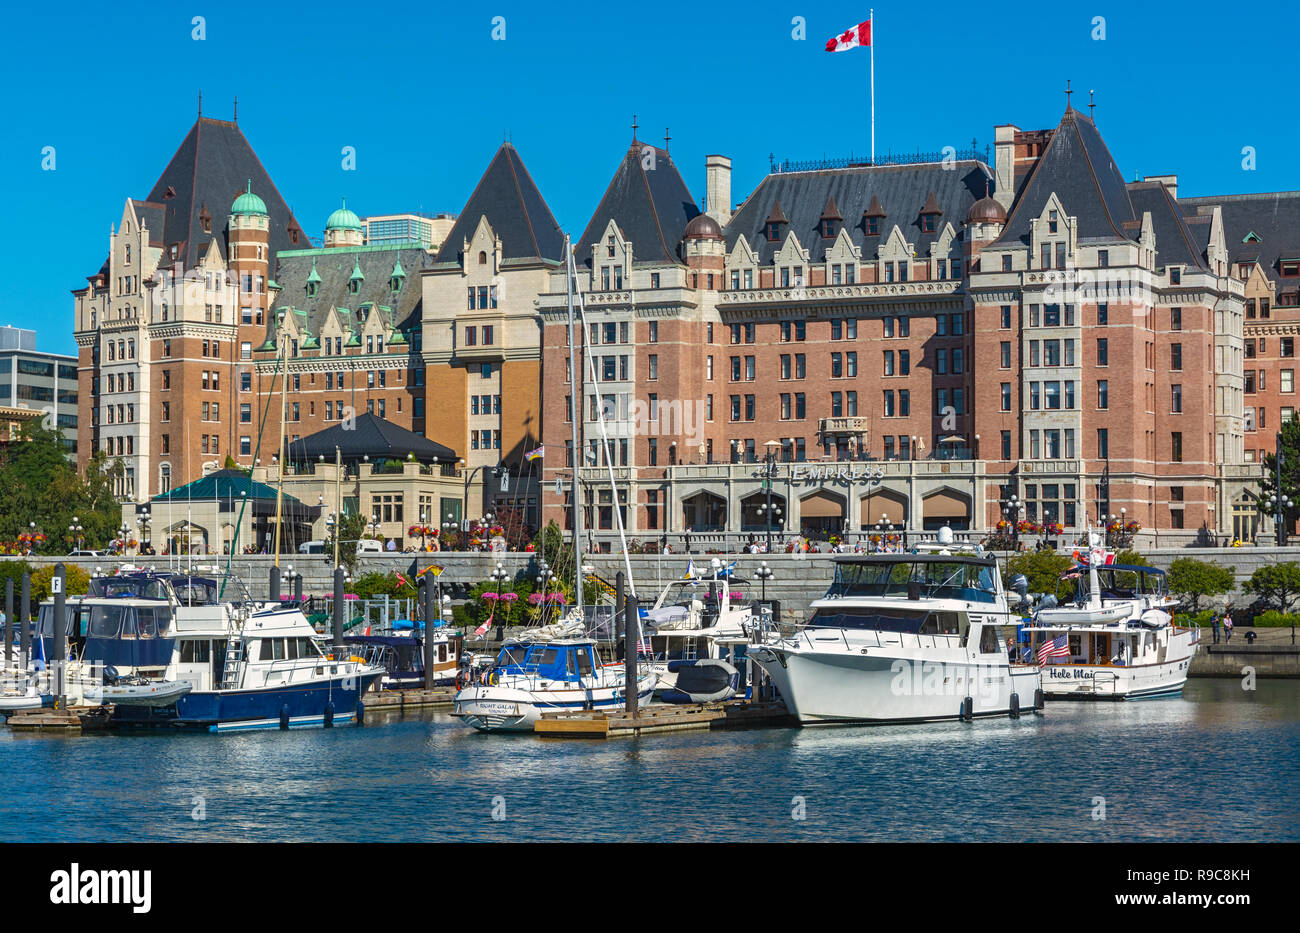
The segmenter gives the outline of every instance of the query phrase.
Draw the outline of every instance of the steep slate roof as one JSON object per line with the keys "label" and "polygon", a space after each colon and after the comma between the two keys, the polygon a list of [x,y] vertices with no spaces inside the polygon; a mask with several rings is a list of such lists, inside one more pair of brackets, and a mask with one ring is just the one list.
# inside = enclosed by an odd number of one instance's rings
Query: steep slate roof
{"label": "steep slate roof", "polygon": [[[616,223],[624,238],[633,244],[633,262],[681,262],[678,250],[687,223],[701,212],[667,150],[649,146],[633,139],[577,246],[576,260],[590,265],[592,248],[602,237],[611,219]],[[652,169],[645,168],[646,156],[653,156]]]}
{"label": "steep slate roof", "polygon": [[[332,308],[345,308],[353,312],[345,318],[359,334],[358,312],[368,303],[376,307],[387,307],[387,327],[391,330],[405,330],[420,325],[422,305],[422,290],[419,271],[432,265],[431,255],[419,246],[374,246],[366,247],[296,250],[278,253],[273,277],[282,287],[272,310],[290,308],[305,312],[306,331],[319,340],[323,321]],[[406,276],[401,288],[395,295],[391,290],[390,282],[394,267],[399,261]],[[358,265],[364,277],[355,296],[349,291],[349,283]],[[316,297],[308,297],[307,286],[314,267],[318,281]],[[273,338],[276,315],[271,314],[267,336]]]}
{"label": "steep slate roof", "polygon": [[[1203,268],[1207,266],[1205,257],[1209,234],[1209,223],[1188,222],[1178,204],[1168,193],[1168,188],[1162,182],[1141,182],[1127,185],[1136,218],[1140,221],[1145,212],[1151,213],[1156,246],[1156,266],[1181,265]],[[1140,233],[1140,226],[1132,234],[1135,239]]]}
{"label": "steep slate roof", "polygon": [[[992,173],[982,161],[959,161],[948,171],[940,162],[768,174],[741,206],[726,227],[727,248],[732,250],[742,233],[762,263],[768,263],[783,244],[787,232],[793,231],[812,262],[820,262],[836,240],[821,238],[819,220],[831,198],[844,218],[844,227],[855,245],[863,248],[863,257],[874,257],[878,246],[885,242],[896,223],[909,243],[913,243],[919,257],[928,254],[930,244],[939,238],[947,222],[951,222],[960,241],[963,221],[972,203],[983,196]],[[763,227],[779,202],[790,223],[777,242],[767,242]],[[924,233],[921,226],[921,212],[931,192],[943,213],[933,233]],[[879,236],[867,236],[863,215],[876,200],[884,213]]]}
{"label": "steep slate roof", "polygon": [[1080,238],[1134,238],[1123,229],[1125,222],[1140,220],[1140,214],[1135,216],[1124,179],[1092,121],[1074,109],[1068,108],[1029,176],[1020,187],[1005,228],[997,244],[1028,243],[1031,221],[1041,214],[1050,195],[1055,191],[1068,215],[1078,217]]}
{"label": "steep slate roof", "polygon": [[494,232],[502,241],[503,259],[546,259],[559,262],[563,259],[563,233],[512,144],[506,142],[498,150],[453,226],[437,256],[437,263],[456,262],[464,242],[472,238],[482,216],[486,216]]}
{"label": "steep slate roof", "polygon": [[[226,240],[229,211],[236,197],[252,182],[252,190],[265,201],[270,217],[269,244],[273,253],[307,245],[301,233],[299,244],[292,244],[288,231],[290,226],[300,227],[242,132],[234,122],[199,117],[153,187],[147,199],[150,205],[161,205],[161,211],[151,213],[149,220],[152,239],[165,249],[174,243],[179,245],[178,258],[188,268],[196,266],[214,238],[223,257],[228,258]],[[204,233],[199,217],[204,208],[210,214],[212,234]],[[153,229],[159,215],[162,219],[161,228]]]}
{"label": "steep slate roof", "polygon": [[[1284,258],[1300,258],[1300,191],[1180,198],[1179,204],[1188,215],[1209,216],[1216,205],[1221,207],[1226,245],[1232,263],[1258,260],[1270,279],[1277,280],[1280,274],[1279,261]],[[1243,242],[1252,231],[1262,242]]]}
{"label": "steep slate roof", "polygon": [[457,455],[453,450],[368,412],[356,416],[354,425],[340,423],[288,444],[288,459],[296,462],[313,461],[322,455],[332,463],[337,447],[345,463],[367,456],[372,460],[391,459],[405,460],[408,454],[413,454],[417,461],[428,462],[435,458],[442,463],[456,462]]}

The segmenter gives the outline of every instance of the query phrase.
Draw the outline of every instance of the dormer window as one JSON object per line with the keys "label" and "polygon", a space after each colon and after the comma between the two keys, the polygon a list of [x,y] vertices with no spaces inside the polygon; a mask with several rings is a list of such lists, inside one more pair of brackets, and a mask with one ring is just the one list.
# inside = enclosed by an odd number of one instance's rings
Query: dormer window
{"label": "dormer window", "polygon": [[1181,267],[1171,267],[1169,270],[1170,285],[1176,285],[1181,284]]}
{"label": "dormer window", "polygon": [[205,204],[202,204],[199,216],[201,227],[204,233],[211,233],[211,216]]}
{"label": "dormer window", "polygon": [[879,235],[879,217],[868,217],[866,220],[866,231],[868,235],[875,236]]}
{"label": "dormer window", "polygon": [[309,282],[306,287],[306,291],[307,297],[312,298],[316,297],[317,293],[317,283],[313,282]]}
{"label": "dormer window", "polygon": [[924,232],[929,233],[935,232],[936,226],[936,215],[928,214],[922,217],[922,228]]}
{"label": "dormer window", "polygon": [[1054,234],[1058,232],[1058,212],[1054,210],[1049,212],[1048,225],[1048,232]]}
{"label": "dormer window", "polygon": [[764,220],[765,237],[770,242],[777,242],[781,236],[781,226],[789,223],[778,198],[774,203],[768,217]]}
{"label": "dormer window", "polygon": [[770,222],[765,225],[765,237],[767,241],[774,242],[779,240],[779,224],[774,222]]}
{"label": "dormer window", "polygon": [[1300,276],[1300,260],[1295,260],[1289,259],[1281,261],[1281,266],[1280,271],[1282,276],[1287,277],[1293,277]]}
{"label": "dormer window", "polygon": [[607,238],[607,257],[615,257],[615,239],[612,235]]}
{"label": "dormer window", "polygon": [[839,224],[843,221],[833,196],[830,196],[819,219],[819,227],[822,238],[833,238],[836,234]]}

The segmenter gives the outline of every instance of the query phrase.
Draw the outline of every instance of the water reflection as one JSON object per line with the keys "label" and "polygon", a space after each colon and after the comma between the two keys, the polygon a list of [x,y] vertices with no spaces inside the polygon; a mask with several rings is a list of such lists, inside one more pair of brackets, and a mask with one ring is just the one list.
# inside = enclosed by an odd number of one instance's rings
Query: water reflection
{"label": "water reflection", "polygon": [[[474,733],[443,712],[372,716],[364,727],[220,736],[140,733],[72,738],[13,736],[0,741],[0,771],[9,777],[0,805],[0,840],[343,840],[356,841],[551,840],[1173,840],[1296,840],[1300,773],[1300,682],[1261,681],[1255,693],[1244,693],[1238,680],[1196,680],[1182,699],[1121,703],[1052,702],[1043,716],[910,726],[767,729],[672,734],[600,741],[565,741]],[[1104,798],[1105,820],[1094,820],[1098,799]],[[201,798],[205,819],[192,819]]]}

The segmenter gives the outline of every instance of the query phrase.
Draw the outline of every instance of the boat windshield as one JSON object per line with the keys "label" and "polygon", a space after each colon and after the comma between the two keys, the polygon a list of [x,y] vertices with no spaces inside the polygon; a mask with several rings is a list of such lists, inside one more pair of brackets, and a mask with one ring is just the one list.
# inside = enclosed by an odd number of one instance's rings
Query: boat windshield
{"label": "boat windshield", "polygon": [[962,561],[919,561],[903,556],[896,560],[878,560],[838,563],[836,569],[836,578],[831,593],[841,597],[887,597],[910,598],[914,592],[916,598],[951,599],[979,602],[995,602],[997,591],[995,565]]}
{"label": "boat windshield", "polygon": [[[1097,572],[1101,599],[1106,600],[1134,599],[1143,596],[1164,596],[1168,594],[1165,574],[1154,568],[1149,569],[1133,566],[1107,566],[1098,568]],[[1091,596],[1091,583],[1090,576],[1086,569],[1080,570],[1076,568],[1063,576],[1058,586],[1058,599],[1064,603],[1060,596],[1062,590],[1069,591],[1066,585],[1077,586],[1078,598],[1082,603]]]}

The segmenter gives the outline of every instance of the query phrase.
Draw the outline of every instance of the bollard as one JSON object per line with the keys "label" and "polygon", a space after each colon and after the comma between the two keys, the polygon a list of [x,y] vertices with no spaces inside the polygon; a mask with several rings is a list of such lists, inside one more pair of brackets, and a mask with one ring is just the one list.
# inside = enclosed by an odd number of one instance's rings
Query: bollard
{"label": "bollard", "polygon": [[423,598],[424,637],[423,646],[424,681],[425,689],[431,690],[434,686],[435,680],[434,621],[441,607],[436,604],[436,596],[433,584],[427,578],[423,581],[420,593]]}
{"label": "bollard", "polygon": [[66,637],[66,595],[65,591],[66,571],[65,565],[61,562],[55,565],[54,575],[51,581],[51,587],[54,598],[53,641],[53,666],[55,677],[55,708],[61,710],[66,708],[64,667],[67,654]]}
{"label": "bollard", "polygon": [[31,577],[30,572],[24,572],[21,583],[20,619],[21,623],[19,633],[21,668],[26,669],[30,662],[31,653],[30,592]]}
{"label": "bollard", "polygon": [[629,592],[623,610],[625,634],[624,644],[625,658],[625,693],[626,711],[633,719],[637,715],[639,702],[637,673],[639,630],[637,598]]}
{"label": "bollard", "polygon": [[295,604],[301,607],[303,592],[303,574],[296,572],[294,579],[294,596]]}
{"label": "bollard", "polygon": [[273,565],[269,571],[269,600],[273,603],[279,603],[281,591],[280,588],[280,568]]}
{"label": "bollard", "polygon": [[14,640],[13,635],[15,627],[14,602],[14,586],[12,578],[7,578],[5,585],[5,605],[4,612],[5,616],[4,637],[4,661],[6,666],[11,665],[13,660],[13,646]]}
{"label": "bollard", "polygon": [[333,645],[336,650],[336,657],[342,653],[346,606],[345,593],[345,571],[340,567],[335,569],[334,575]]}

